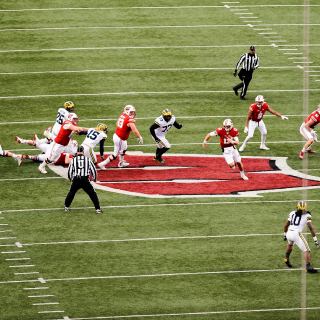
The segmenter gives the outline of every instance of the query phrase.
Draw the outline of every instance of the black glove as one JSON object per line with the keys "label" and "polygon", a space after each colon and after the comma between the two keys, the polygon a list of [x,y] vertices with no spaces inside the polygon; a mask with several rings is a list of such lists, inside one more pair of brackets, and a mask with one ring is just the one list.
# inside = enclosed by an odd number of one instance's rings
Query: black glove
{"label": "black glove", "polygon": [[180,124],[177,126],[177,129],[181,129],[183,126],[184,125]]}
{"label": "black glove", "polygon": [[284,232],[283,239],[285,241],[287,241],[287,238],[285,233]]}
{"label": "black glove", "polygon": [[235,78],[237,75],[237,69],[236,68],[233,74]]}
{"label": "black glove", "polygon": [[155,142],[158,143],[160,142],[160,139],[156,138],[155,137]]}

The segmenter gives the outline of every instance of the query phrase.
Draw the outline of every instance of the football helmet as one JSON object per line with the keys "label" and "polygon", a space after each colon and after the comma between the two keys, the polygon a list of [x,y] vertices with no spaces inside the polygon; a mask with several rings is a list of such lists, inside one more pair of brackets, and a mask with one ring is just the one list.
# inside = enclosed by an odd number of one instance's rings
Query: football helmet
{"label": "football helmet", "polygon": [[99,123],[96,127],[97,132],[98,131],[102,131],[106,133],[108,132],[108,127],[107,125],[103,123]]}
{"label": "football helmet", "polygon": [[78,120],[78,116],[74,113],[69,113],[68,118],[67,119],[73,122],[77,121]]}
{"label": "football helmet", "polygon": [[130,116],[131,116],[136,114],[136,110],[134,106],[132,105],[126,105],[124,108],[124,113]]}
{"label": "football helmet", "polygon": [[225,119],[223,122],[223,126],[226,131],[230,131],[233,127],[233,123],[231,119]]}
{"label": "football helmet", "polygon": [[162,111],[162,115],[165,120],[168,121],[171,119],[172,115],[172,113],[170,109],[165,109]]}
{"label": "football helmet", "polygon": [[63,106],[64,106],[64,108],[70,112],[74,110],[74,106],[75,107],[73,102],[71,101],[66,101]]}
{"label": "football helmet", "polygon": [[298,202],[297,205],[297,210],[305,211],[307,209],[307,205],[306,201],[302,200]]}
{"label": "football helmet", "polygon": [[262,95],[258,95],[257,97],[256,95],[255,102],[258,104],[263,104],[264,102],[264,97]]}

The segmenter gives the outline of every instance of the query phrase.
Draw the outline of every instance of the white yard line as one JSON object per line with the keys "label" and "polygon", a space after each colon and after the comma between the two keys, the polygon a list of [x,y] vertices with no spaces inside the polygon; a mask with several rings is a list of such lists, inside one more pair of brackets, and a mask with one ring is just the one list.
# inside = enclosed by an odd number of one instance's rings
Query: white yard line
{"label": "white yard line", "polygon": [[[172,95],[194,95],[213,94],[230,93],[230,90],[187,90],[183,91],[142,91],[120,92],[111,92],[89,93],[64,93],[54,94],[32,95],[20,95],[4,96],[0,96],[0,100],[7,100],[28,99],[32,99],[56,97],[79,97],[84,96],[88,97],[97,96],[134,96],[147,95],[151,96]],[[251,90],[251,92],[258,93],[281,92],[300,93],[305,91],[312,92],[319,92],[320,89],[305,89],[297,88],[295,89],[273,89],[255,90]],[[302,64],[308,62],[296,62]]]}
{"label": "white yard line", "polygon": [[[227,205],[233,205],[248,204],[255,205],[253,204],[280,203],[296,203],[302,199],[296,199],[294,200],[274,200],[240,201],[239,200],[235,201],[229,201],[197,202],[172,203],[152,204],[142,204],[126,205],[122,205],[102,206],[103,209],[113,209],[117,208],[122,209],[138,208],[153,207],[189,206],[210,205],[216,206]],[[34,208],[18,209],[14,209],[2,210],[2,212],[7,214],[10,213],[38,212],[45,211],[59,211],[63,210],[63,207],[56,207],[54,208]],[[75,207],[71,209],[74,210],[92,209],[94,207]],[[11,251],[9,252],[0,252],[3,253],[25,253],[25,251]],[[314,200],[308,198],[308,202],[320,202],[320,199]]]}
{"label": "white yard line", "polygon": [[[285,307],[287,308],[275,308],[255,309],[233,310],[209,311],[190,312],[174,313],[147,314],[118,315],[108,316],[86,317],[69,318],[49,319],[52,320],[91,320],[114,319],[118,319],[141,318],[153,318],[158,317],[156,318],[167,317],[179,317],[194,316],[192,317],[211,315],[216,315],[223,314],[221,315],[233,314],[236,319],[236,314],[255,313],[263,313],[280,312],[301,311],[301,308],[294,307],[292,308]],[[320,306],[318,307],[307,307],[304,309],[310,311],[315,310],[319,310]],[[265,318],[268,319],[268,317]]]}
{"label": "white yard line", "polygon": [[[181,277],[196,276],[218,275],[233,274],[238,275],[236,274],[265,273],[292,272],[300,271],[305,269],[299,268],[292,268],[290,269],[286,268],[281,269],[263,269],[241,270],[226,270],[216,271],[194,272],[166,273],[145,274],[127,275],[121,275],[99,276],[89,276],[77,277],[61,278],[57,278],[45,279],[46,282],[60,282],[81,281],[104,280],[112,280],[131,279],[154,278]],[[11,284],[22,283],[39,282],[38,278],[31,280],[16,280],[0,281],[0,284]]]}

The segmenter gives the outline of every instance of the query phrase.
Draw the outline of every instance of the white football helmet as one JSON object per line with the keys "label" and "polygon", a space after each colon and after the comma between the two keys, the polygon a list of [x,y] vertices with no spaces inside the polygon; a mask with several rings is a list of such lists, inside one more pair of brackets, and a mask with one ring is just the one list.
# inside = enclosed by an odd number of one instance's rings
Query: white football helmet
{"label": "white football helmet", "polygon": [[258,95],[257,97],[256,95],[255,102],[259,104],[263,104],[264,102],[264,97],[262,95]]}
{"label": "white football helmet", "polygon": [[226,131],[230,131],[233,127],[233,123],[231,119],[225,119],[223,122],[223,126]]}
{"label": "white football helmet", "polygon": [[134,106],[132,105],[126,105],[124,108],[124,113],[130,116],[131,116],[136,114],[136,110]]}
{"label": "white football helmet", "polygon": [[67,119],[73,122],[78,120],[78,116],[74,113],[69,113],[68,118]]}

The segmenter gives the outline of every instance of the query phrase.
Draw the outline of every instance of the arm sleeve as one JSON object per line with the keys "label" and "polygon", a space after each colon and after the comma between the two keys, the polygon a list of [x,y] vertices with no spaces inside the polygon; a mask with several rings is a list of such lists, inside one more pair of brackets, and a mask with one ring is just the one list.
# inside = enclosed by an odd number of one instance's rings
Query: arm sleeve
{"label": "arm sleeve", "polygon": [[180,125],[176,120],[173,124],[174,127],[178,129],[181,129],[182,127],[181,123]]}
{"label": "arm sleeve", "polygon": [[260,60],[258,56],[257,55],[256,65],[255,63],[255,68],[256,70],[259,66],[259,64]]}
{"label": "arm sleeve", "polygon": [[99,143],[100,149],[99,150],[101,158],[102,156],[103,158],[104,152],[104,145],[105,139],[102,139]]}
{"label": "arm sleeve", "polygon": [[155,130],[160,127],[158,124],[154,123],[150,126],[150,130],[149,128],[151,134],[155,140],[158,139],[155,133]]}

